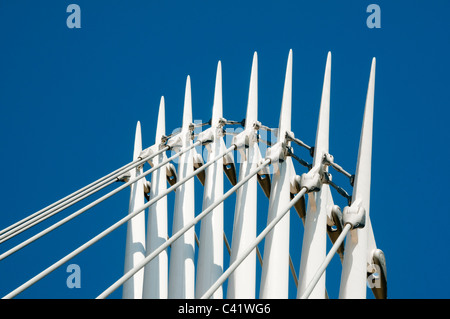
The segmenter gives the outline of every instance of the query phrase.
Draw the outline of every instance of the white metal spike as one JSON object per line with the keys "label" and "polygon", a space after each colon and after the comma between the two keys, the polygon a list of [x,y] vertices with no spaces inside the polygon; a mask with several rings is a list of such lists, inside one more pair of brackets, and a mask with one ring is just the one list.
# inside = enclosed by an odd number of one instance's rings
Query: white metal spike
{"label": "white metal spike", "polygon": [[293,56],[292,50],[290,50],[287,65],[285,79],[283,94],[281,110],[279,122],[278,135],[278,140],[285,142],[285,133],[291,130],[292,95],[292,69],[293,59],[292,54]]}
{"label": "white metal spike", "polygon": [[[223,271],[223,202],[202,220],[200,228],[200,242],[198,254],[197,268],[196,287],[195,295],[199,298],[204,294],[215,281],[219,278]],[[208,161],[214,158],[221,153],[223,139],[221,135],[221,128],[218,126],[219,120],[222,116],[222,77],[221,62],[219,61],[217,68],[211,127],[214,131],[214,141],[207,145],[208,153]],[[203,202],[203,211],[223,195],[223,157],[206,169]],[[211,298],[223,298],[223,291],[220,287]]]}
{"label": "white metal spike", "polygon": [[248,104],[245,125],[245,129],[253,129],[253,124],[257,121],[258,115],[258,59],[257,52],[254,52],[251,72],[249,89]]}
{"label": "white metal spike", "polygon": [[[289,266],[289,233],[290,217],[287,213],[274,228],[270,231],[265,239],[264,253],[261,279],[260,294],[260,298],[288,298]],[[290,202],[290,183],[289,179],[291,175],[290,166],[286,162],[292,159],[289,157],[284,161],[279,163],[276,172],[274,172],[271,188],[271,195],[269,201],[268,224],[279,214],[287,203]],[[291,125],[292,78],[292,50],[290,50],[287,63],[285,80],[278,132],[278,142],[285,143],[285,132],[290,131]]]}
{"label": "white metal spike", "polygon": [[[368,281],[372,286],[372,290],[376,298],[387,298],[387,293],[386,272],[385,265],[377,265],[375,260],[374,260],[377,256],[384,261],[384,256],[379,256],[381,252],[377,247],[372,226],[370,216],[368,216],[368,208],[366,208],[366,224],[365,228],[367,229],[367,267],[368,265],[367,273],[369,274],[378,273],[378,277],[373,282],[369,275]],[[369,195],[370,197],[370,190]]]}
{"label": "white metal spike", "polygon": [[[301,297],[325,258],[326,256],[326,245],[327,233],[326,229],[327,223],[327,208],[331,194],[329,189],[329,185],[323,184],[321,190],[317,192],[309,193],[306,216],[299,275],[299,283],[297,293],[297,298]],[[323,155],[329,152],[329,129],[330,107],[331,56],[331,52],[328,53],[325,70],[321,102],[316,137],[315,151],[313,165],[315,166],[321,163]],[[311,293],[310,298],[315,299],[324,299],[326,295],[325,280],[325,271]]]}
{"label": "white metal spike", "polygon": [[[144,287],[143,298],[156,298],[163,299],[168,297],[168,258],[167,251],[164,251],[156,258],[146,265],[144,277]],[[146,246],[148,255],[166,241],[167,235],[167,197],[165,197],[149,207],[147,227],[147,239]],[[166,170],[166,165],[153,172],[151,178],[150,200],[163,192],[167,189]],[[156,133],[155,142],[157,144],[161,143],[161,138],[165,133],[165,104],[164,97],[161,97],[159,109]],[[153,163],[157,165],[166,159],[165,152],[154,158]]]}
{"label": "white metal spike", "polygon": [[[372,144],[373,122],[374,103],[375,73],[376,61],[373,57],[371,68],[366,100],[363,123],[362,127],[359,147],[358,158],[352,197],[352,205],[360,205],[365,209],[366,215],[366,220],[369,220],[371,169]],[[368,236],[368,227],[353,229],[347,237],[345,248],[339,297],[352,299],[361,298],[366,298],[367,262]]]}
{"label": "white metal spike", "polygon": [[222,70],[221,61],[219,61],[217,66],[216,77],[213,108],[212,112],[211,125],[212,126],[217,126],[219,122],[223,115],[223,107],[222,102],[223,104],[222,95]]}
{"label": "white metal spike", "polygon": [[185,92],[184,106],[183,115],[182,128],[183,130],[187,130],[192,122],[193,121],[192,110],[192,101],[191,84],[191,80],[189,75],[187,76]]}
{"label": "white metal spike", "polygon": [[[127,236],[126,241],[125,264],[124,271],[127,272],[145,258],[145,214],[142,213],[129,220],[127,224]],[[123,299],[142,299],[144,272],[141,270],[132,278],[123,285]],[[144,205],[144,195],[143,184],[144,180],[140,179],[131,185],[129,208],[130,213],[134,211],[135,209]],[[140,122],[137,122],[135,137],[133,160],[136,160],[139,156],[142,150],[142,146],[141,127]],[[142,165],[132,170],[130,178],[132,179],[142,174]]]}
{"label": "white metal spike", "polygon": [[[195,296],[195,267],[194,263],[195,253],[195,229],[193,227],[172,244],[170,257],[169,280],[169,298],[182,299],[193,299]],[[172,232],[175,233],[186,225],[190,220],[194,219],[195,215],[194,179],[190,179],[178,188],[175,195],[174,211]],[[188,147],[193,144],[188,124],[192,123],[192,106],[190,77],[188,75],[186,83],[182,130],[180,134],[183,149]],[[178,168],[178,172],[180,180],[185,178],[194,171],[193,160],[194,148],[179,157]]]}
{"label": "white metal spike", "polygon": [[[230,263],[234,262],[239,255],[256,239],[257,195],[257,177],[255,176],[237,190],[233,230]],[[252,124],[257,121],[258,91],[258,65],[257,54],[255,51],[253,59],[250,82],[249,94],[245,130],[249,137],[249,142],[248,149],[242,149],[246,156],[241,156],[242,160],[239,172],[239,182],[251,171],[254,170],[261,159],[260,151],[257,143],[255,131]],[[231,299],[238,298],[255,299],[256,269],[256,251],[253,251],[230,276],[228,280],[227,297]]]}

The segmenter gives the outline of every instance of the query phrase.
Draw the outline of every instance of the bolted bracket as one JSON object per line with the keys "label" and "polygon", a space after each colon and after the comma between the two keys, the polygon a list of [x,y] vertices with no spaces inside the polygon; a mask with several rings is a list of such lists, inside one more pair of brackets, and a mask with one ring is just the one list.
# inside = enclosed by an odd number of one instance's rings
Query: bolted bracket
{"label": "bolted bracket", "polygon": [[376,299],[387,299],[387,278],[386,263],[385,256],[382,250],[376,248],[371,254],[372,264],[368,267],[367,276],[368,276],[367,280],[370,285]]}
{"label": "bolted bracket", "polygon": [[[195,149],[194,148],[194,152],[193,161],[194,171],[198,169],[204,165],[202,156],[195,151]],[[202,171],[196,175],[199,180],[204,187],[205,181],[205,172],[204,170]]]}
{"label": "bolted bracket", "polygon": [[361,200],[355,200],[350,206],[346,206],[343,211],[343,223],[344,225],[349,224],[351,225],[352,229],[361,228],[365,227],[366,218],[366,214],[365,210],[360,201]]}
{"label": "bolted bracket", "polygon": [[[334,244],[342,232],[343,228],[342,219],[342,211],[338,205],[327,205],[327,233],[332,243]],[[344,249],[345,247],[343,242],[339,247],[337,251],[342,262],[343,261],[344,255]]]}
{"label": "bolted bracket", "polygon": [[144,192],[145,194],[149,194],[151,189],[151,182],[145,179],[145,176],[144,178],[144,184],[143,182]]}
{"label": "bolted bracket", "polygon": [[253,143],[257,142],[258,138],[257,133],[254,129],[247,129],[234,136],[233,135],[232,143],[230,144],[234,145],[239,152],[243,160],[247,160],[246,151]]}
{"label": "bolted bracket", "polygon": [[287,154],[287,150],[286,143],[281,142],[277,142],[272,146],[267,149],[266,154],[266,158],[270,159],[272,165],[273,165],[274,169],[274,173],[279,171],[279,164],[284,162],[286,158]]}
{"label": "bolted bracket", "polygon": [[185,144],[185,142],[193,139],[193,132],[190,130],[185,130],[172,137],[167,140],[165,146],[168,146],[170,150],[174,150],[175,152],[179,152]]}
{"label": "bolted bracket", "polygon": [[[149,147],[141,151],[141,152],[138,158],[141,159],[143,159],[150,156],[156,152],[156,145],[153,145]],[[150,158],[147,162],[153,167],[153,163]]]}
{"label": "bolted bracket", "polygon": [[240,133],[234,136],[233,136],[231,144],[235,146],[237,151],[239,151],[240,155],[243,160],[247,160],[246,153],[246,149],[248,149],[250,144],[249,140],[250,140],[249,136],[250,132],[247,130],[245,130]]}
{"label": "bolted bracket", "polygon": [[334,164],[334,159],[333,155],[329,154],[330,153],[325,153],[322,160],[324,165],[329,166],[333,164]]}
{"label": "bolted bracket", "polygon": [[322,185],[322,179],[320,174],[321,164],[319,164],[312,168],[309,172],[302,174],[300,182],[302,188],[306,188],[307,192],[308,193],[312,192],[316,192],[320,190]]}
{"label": "bolted bracket", "polygon": [[228,122],[225,118],[221,117],[220,119],[219,117],[218,123],[218,127],[223,128],[227,123]]}
{"label": "bolted bracket", "polygon": [[166,178],[168,183],[172,186],[176,183],[178,179],[177,174],[175,167],[172,163],[168,163],[166,166]]}
{"label": "bolted bracket", "polygon": [[206,130],[199,133],[197,137],[197,141],[200,141],[203,147],[213,142],[215,138],[215,132],[216,128],[212,127],[211,127]]}

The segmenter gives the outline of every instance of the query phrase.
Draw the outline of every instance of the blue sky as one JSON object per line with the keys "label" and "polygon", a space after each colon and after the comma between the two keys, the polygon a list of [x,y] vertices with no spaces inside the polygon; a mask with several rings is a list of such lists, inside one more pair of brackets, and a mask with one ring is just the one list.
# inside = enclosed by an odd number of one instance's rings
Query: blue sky
{"label": "blue sky", "polygon": [[[153,145],[159,99],[163,94],[166,102],[166,126],[168,133],[181,126],[186,75],[191,75],[194,119],[206,121],[210,120],[217,61],[222,61],[224,118],[241,121],[245,116],[252,56],[257,50],[259,62],[259,119],[264,125],[276,127],[278,123],[288,50],[293,49],[293,84],[292,129],[298,137],[310,145],[314,144],[327,51],[332,51],[330,150],[338,163],[352,173],[355,169],[364,105],[372,56],[377,58],[370,214],[377,244],[386,254],[389,298],[449,298],[447,266],[450,261],[445,221],[450,211],[446,202],[449,174],[444,164],[448,156],[448,108],[450,29],[448,1],[216,1],[13,1],[2,0],[0,4],[0,161],[2,168],[0,230],[132,160],[134,133],[137,120],[141,122],[144,147]],[[117,221],[127,213],[129,192],[125,190],[22,250],[0,262],[0,295],[4,295]],[[20,298],[94,298],[122,275],[126,226],[117,230],[21,294]],[[292,210],[291,227],[292,237],[291,254],[298,272],[303,227]],[[327,273],[327,288],[331,299],[338,296],[341,263],[335,257]],[[1,253],[83,205],[77,206],[1,245]],[[67,264],[79,264],[81,271],[81,289],[70,289],[66,287]],[[73,2],[81,7],[81,29],[68,29],[66,7]],[[368,29],[366,7],[373,2],[381,7],[381,29]],[[225,227],[230,239],[233,219],[234,194],[225,204]],[[267,201],[260,192],[260,224],[266,221]],[[197,213],[201,210],[201,185],[196,181]],[[351,192],[349,184],[335,173],[334,180]],[[334,200],[343,208],[346,203],[334,192]],[[306,150],[296,149],[296,153],[309,160]],[[121,288],[110,297],[121,298]],[[290,297],[296,295],[291,281]],[[296,165],[297,174],[305,171]]]}

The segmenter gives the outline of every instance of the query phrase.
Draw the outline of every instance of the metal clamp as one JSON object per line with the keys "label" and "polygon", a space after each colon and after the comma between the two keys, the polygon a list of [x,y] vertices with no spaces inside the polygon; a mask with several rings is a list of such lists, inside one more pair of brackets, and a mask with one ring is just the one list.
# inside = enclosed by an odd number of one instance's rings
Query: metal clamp
{"label": "metal clamp", "polygon": [[322,185],[322,179],[320,174],[319,173],[321,167],[320,166],[322,165],[316,165],[316,166],[312,168],[309,172],[302,174],[300,183],[302,188],[306,188],[307,192],[308,193],[312,192],[316,192],[320,190]]}
{"label": "metal clamp", "polygon": [[277,172],[279,168],[279,164],[284,162],[286,158],[287,152],[286,144],[282,142],[277,142],[272,146],[267,149],[266,154],[266,158],[270,159],[270,163],[272,164],[274,168],[274,172]]}
{"label": "metal clamp", "polygon": [[346,206],[343,211],[343,223],[344,225],[349,224],[351,225],[352,229],[361,228],[365,227],[366,217],[366,213],[364,207],[362,206],[360,201],[354,201],[351,206]]}
{"label": "metal clamp", "polygon": [[211,127],[206,130],[199,133],[197,137],[197,141],[200,141],[202,146],[208,145],[214,141],[215,132],[213,131],[217,128]]}
{"label": "metal clamp", "polygon": [[238,150],[239,151],[243,159],[243,160],[247,160],[245,150],[249,148],[255,141],[256,143],[258,139],[256,131],[252,129],[247,129],[232,137],[232,145],[235,145],[237,151]]}

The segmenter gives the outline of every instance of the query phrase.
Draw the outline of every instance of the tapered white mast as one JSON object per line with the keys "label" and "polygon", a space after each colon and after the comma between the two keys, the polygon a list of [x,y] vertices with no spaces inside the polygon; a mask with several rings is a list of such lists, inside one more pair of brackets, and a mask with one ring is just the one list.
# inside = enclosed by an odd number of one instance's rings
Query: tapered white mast
{"label": "tapered white mast", "polygon": [[[299,276],[299,281],[297,293],[297,297],[300,298],[317,270],[325,258],[326,254],[327,227],[327,208],[332,200],[330,190],[328,184],[323,184],[320,191],[309,193],[306,215]],[[316,135],[316,140],[313,167],[321,163],[324,154],[329,152],[329,129],[330,107],[330,91],[331,69],[331,52],[329,52],[327,58],[318,123]],[[322,299],[326,297],[325,282],[325,273],[324,273],[312,292],[310,298],[318,298]]]}
{"label": "tapered white mast", "polygon": [[[191,299],[195,297],[195,268],[194,264],[195,252],[195,229],[193,228],[188,231],[172,244],[170,257],[169,280],[169,298],[184,299]],[[182,228],[191,220],[195,218],[194,179],[190,179],[178,188],[175,195],[174,211],[172,232],[175,233]],[[192,123],[192,110],[191,87],[190,77],[188,76],[186,82],[183,119],[182,128],[180,135],[179,146],[183,149],[192,145],[191,131],[188,126]],[[194,148],[179,157],[178,168],[178,178],[183,179],[194,171],[194,164],[193,160],[194,154]],[[174,150],[179,151],[178,147]]]}
{"label": "tapered white mast", "polygon": [[359,207],[365,210],[366,218],[366,227],[355,229],[348,234],[346,240],[339,297],[352,299],[361,298],[366,298],[367,283],[368,238],[368,228],[370,201],[371,165],[374,103],[375,73],[376,60],[373,57],[371,68],[366,100],[363,123],[361,133],[357,165],[353,190],[351,207],[355,208]]}
{"label": "tapered white mast", "polygon": [[[256,236],[257,206],[257,177],[255,176],[244,185],[237,190],[232,241],[230,263],[231,264],[250,243],[255,240]],[[241,163],[239,173],[239,182],[251,171],[254,170],[261,159],[261,156],[257,141],[256,131],[254,125],[257,120],[258,104],[258,66],[257,53],[254,52],[250,83],[247,112],[245,124],[245,135],[248,140],[248,148],[240,150],[241,154]],[[253,251],[245,260],[230,276],[228,280],[227,298],[251,299],[255,298],[256,268],[256,251]]]}
{"label": "tapered white mast", "polygon": [[[200,228],[200,242],[198,255],[196,283],[196,297],[201,297],[214,282],[219,278],[223,271],[223,204],[221,203],[208,215],[202,220]],[[223,149],[224,145],[220,120],[222,117],[222,72],[221,63],[219,60],[217,68],[213,109],[212,113],[210,133],[213,141],[206,146],[208,151],[208,161],[216,157]],[[221,158],[206,169],[203,202],[203,211],[223,195],[223,159]],[[218,289],[211,298],[222,298],[223,294],[222,289]]]}
{"label": "tapered white mast", "polygon": [[[154,298],[163,299],[168,297],[168,255],[166,250],[145,267],[144,284],[143,298]],[[167,226],[167,197],[164,197],[153,205],[149,207],[148,213],[147,230],[147,237],[146,246],[148,255],[166,241],[168,233]],[[163,166],[152,173],[151,179],[150,200],[167,189],[166,166]],[[164,97],[161,97],[158,116],[155,143],[157,145],[161,144],[161,140],[165,132],[165,104]],[[167,159],[164,152],[153,159],[152,164],[157,165]]]}
{"label": "tapered white mast", "polygon": [[[146,251],[145,232],[145,214],[141,213],[127,222],[127,231],[124,272],[126,273],[145,258]],[[122,295],[124,299],[142,299],[144,272],[141,270],[132,278],[124,284]],[[144,192],[143,179],[139,179],[130,186],[131,191],[130,192],[129,213],[133,212],[135,209],[144,205]],[[142,148],[141,126],[139,121],[136,127],[133,160],[137,160],[141,154]],[[142,165],[135,168],[130,171],[130,179],[133,179],[142,174]]]}
{"label": "tapered white mast", "polygon": [[[289,235],[290,217],[287,213],[281,220],[268,234],[265,241],[260,291],[260,298],[288,298],[289,264]],[[268,224],[280,213],[286,204],[290,202],[290,184],[289,180],[291,175],[290,166],[286,163],[292,159],[288,156],[285,161],[280,161],[274,165],[274,170],[269,202],[268,220]],[[286,132],[290,131],[291,127],[292,76],[292,50],[290,50],[287,63],[283,96],[278,132],[278,139],[277,144],[272,148],[280,148],[284,147],[284,143],[290,144],[286,140]]]}

